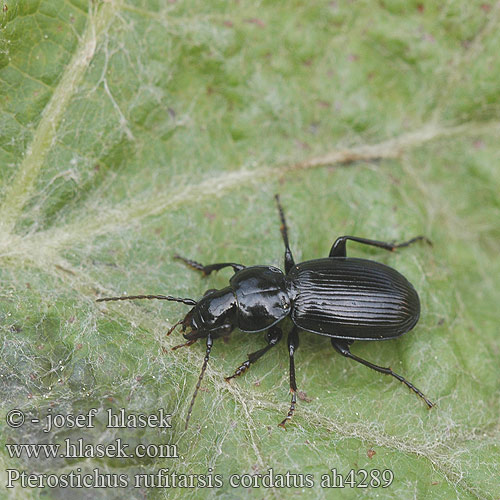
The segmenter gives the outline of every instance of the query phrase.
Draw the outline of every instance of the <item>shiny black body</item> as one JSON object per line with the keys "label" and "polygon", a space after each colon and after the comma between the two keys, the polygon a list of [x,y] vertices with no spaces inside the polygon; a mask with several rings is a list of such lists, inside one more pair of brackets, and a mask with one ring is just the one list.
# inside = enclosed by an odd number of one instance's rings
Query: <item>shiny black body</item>
{"label": "shiny black body", "polygon": [[281,231],[285,247],[285,272],[271,266],[255,266],[249,267],[231,262],[203,265],[195,261],[178,256],[176,257],[206,276],[225,267],[232,267],[234,272],[227,287],[219,290],[209,289],[199,301],[166,296],[150,295],[105,298],[100,300],[124,300],[141,298],[174,300],[193,306],[186,316],[172,327],[169,333],[178,325],[182,325],[186,342],[172,349],[191,345],[201,338],[207,339],[206,352],[200,376],[188,412],[186,427],[206,368],[214,339],[228,336],[234,328],[251,333],[265,331],[266,346],[251,354],[227,381],[240,375],[281,340],[282,332],[278,324],[288,316],[294,325],[288,335],[288,346],[290,366],[290,390],[292,394],[291,406],[286,417],[279,425],[283,427],[294,413],[296,402],[296,389],[294,356],[299,344],[299,331],[305,331],[328,337],[337,352],[374,370],[395,377],[423,399],[429,408],[434,405],[414,385],[390,369],[373,364],[351,353],[350,347],[354,341],[373,341],[393,339],[411,330],[416,324],[420,315],[420,304],[418,295],[411,283],[396,270],[376,261],[346,257],[346,242],[351,241],[392,251],[421,240],[431,243],[424,237],[420,236],[399,244],[384,242],[351,236],[341,236],[334,242],[328,257],[295,264],[289,245],[285,217],[277,195],[276,197],[281,220]]}
{"label": "shiny black body", "polygon": [[230,279],[230,286],[237,301],[237,326],[240,330],[248,332],[258,332],[269,328],[277,323],[290,313],[291,307],[291,299],[285,276],[281,270],[271,266],[253,266],[239,271]]}
{"label": "shiny black body", "polygon": [[294,266],[287,277],[293,302],[291,319],[299,328],[325,336],[351,340],[378,340],[395,338],[411,330],[418,321],[420,313],[420,303],[416,291],[406,278],[394,269],[374,261],[355,258],[333,257],[329,258],[307,261]]}
{"label": "shiny black body", "polygon": [[287,275],[277,268],[270,266],[259,266],[247,267],[236,272],[231,279],[228,287],[207,294],[197,307],[199,314],[191,325],[196,332],[201,326],[221,320],[245,332],[258,332],[268,329],[289,315],[296,326],[303,330],[334,338],[353,340],[378,340],[395,338],[412,329],[418,321],[420,310],[419,298],[413,286],[396,270],[377,262],[358,258],[331,257],[303,262],[293,266]]}

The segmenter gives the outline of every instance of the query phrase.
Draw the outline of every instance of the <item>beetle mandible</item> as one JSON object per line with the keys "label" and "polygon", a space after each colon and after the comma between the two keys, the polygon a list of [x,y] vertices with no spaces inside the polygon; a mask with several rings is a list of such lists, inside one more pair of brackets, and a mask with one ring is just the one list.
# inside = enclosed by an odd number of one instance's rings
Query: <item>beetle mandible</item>
{"label": "beetle mandible", "polygon": [[311,260],[295,264],[289,244],[287,227],[279,196],[275,196],[281,221],[281,232],[285,248],[285,273],[273,266],[246,266],[232,262],[204,265],[178,255],[173,256],[206,276],[213,272],[231,266],[234,272],[228,286],[219,290],[209,288],[199,301],[163,295],[143,295],[99,298],[97,302],[139,299],[156,299],[180,302],[193,307],[186,316],[171,327],[167,336],[180,324],[186,342],[172,348],[173,350],[191,345],[201,338],[206,339],[206,351],[201,370],[186,418],[185,427],[187,429],[193,406],[207,366],[214,339],[227,336],[236,328],[249,333],[265,331],[266,346],[248,355],[248,357],[226,381],[240,375],[281,340],[282,331],[278,324],[288,315],[294,324],[288,335],[291,403],[287,415],[278,425],[284,428],[295,412],[297,390],[295,372],[294,356],[299,345],[299,329],[331,338],[332,347],[342,355],[381,373],[393,376],[426,402],[429,409],[434,405],[417,387],[389,368],[376,365],[350,352],[350,347],[354,341],[376,341],[396,338],[411,330],[416,324],[420,315],[420,301],[417,293],[409,281],[393,268],[371,260],[346,257],[346,242],[351,241],[392,251],[421,240],[432,244],[425,236],[418,236],[402,243],[391,243],[351,236],[342,236],[336,239],[327,258]]}

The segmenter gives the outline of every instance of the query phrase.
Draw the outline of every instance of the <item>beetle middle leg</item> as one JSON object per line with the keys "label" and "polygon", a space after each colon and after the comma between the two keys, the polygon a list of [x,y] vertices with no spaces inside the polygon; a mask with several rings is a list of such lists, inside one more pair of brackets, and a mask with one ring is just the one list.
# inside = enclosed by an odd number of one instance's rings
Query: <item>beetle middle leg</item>
{"label": "beetle middle leg", "polygon": [[289,246],[288,235],[288,229],[287,227],[283,209],[281,205],[279,195],[276,193],[275,197],[277,204],[281,222],[281,226],[280,228],[283,239],[285,246],[285,271],[287,275],[294,265],[295,265],[291,250]]}
{"label": "beetle middle leg", "polygon": [[348,239],[359,243],[384,249],[391,251],[393,251],[398,248],[406,247],[418,241],[424,241],[430,245],[432,245],[431,241],[424,236],[418,236],[402,243],[386,242],[351,236],[342,236],[337,238],[332,247],[329,254],[329,257],[346,257],[346,243]]}
{"label": "beetle middle leg", "polygon": [[283,421],[278,424],[281,427],[286,428],[285,425],[287,421],[291,419],[294,413],[296,404],[296,395],[297,389],[295,375],[294,355],[299,345],[298,329],[295,325],[288,335],[288,342],[290,362],[290,381],[291,403],[290,408],[287,415]]}
{"label": "beetle middle leg", "polygon": [[340,340],[332,337],[331,342],[336,351],[342,355],[358,362],[372,369],[381,373],[390,375],[394,377],[398,380],[403,383],[417,395],[424,400],[428,407],[432,408],[434,405],[421,391],[403,377],[395,372],[390,368],[382,367],[371,363],[351,353],[349,347],[352,342]]}
{"label": "beetle middle leg", "polygon": [[226,267],[232,267],[235,273],[245,268],[245,266],[241,264],[233,263],[225,262],[227,263],[216,263],[208,265],[204,265],[195,261],[181,256],[176,254],[173,258],[180,260],[190,267],[203,273],[204,276],[208,276],[214,271],[218,271]]}
{"label": "beetle middle leg", "polygon": [[232,379],[242,374],[247,371],[251,364],[255,363],[260,358],[280,341],[282,337],[282,331],[280,327],[274,326],[269,329],[266,333],[266,340],[269,344],[267,346],[259,350],[248,355],[248,359],[239,366],[236,370],[234,374],[224,378],[228,382]]}

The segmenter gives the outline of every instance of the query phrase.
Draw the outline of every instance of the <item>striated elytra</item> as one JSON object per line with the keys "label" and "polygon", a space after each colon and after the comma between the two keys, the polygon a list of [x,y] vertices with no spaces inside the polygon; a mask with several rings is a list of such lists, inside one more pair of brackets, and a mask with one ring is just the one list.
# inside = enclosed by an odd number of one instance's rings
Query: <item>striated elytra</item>
{"label": "striated elytra", "polygon": [[350,236],[339,237],[334,243],[327,258],[317,259],[295,264],[289,245],[286,222],[278,195],[276,199],[281,220],[281,231],[285,247],[285,273],[272,266],[246,266],[231,262],[204,265],[178,255],[174,256],[206,276],[225,267],[233,267],[234,273],[228,286],[219,290],[209,289],[200,300],[160,295],[143,295],[100,298],[97,302],[138,299],[155,299],[175,301],[193,306],[186,316],[172,327],[169,334],[180,324],[186,341],[172,349],[191,345],[201,338],[206,339],[206,352],[200,375],[187,414],[185,427],[187,428],[196,396],[206,369],[214,339],[228,336],[235,328],[251,333],[265,331],[266,346],[250,355],[226,381],[240,375],[281,340],[283,334],[279,324],[288,315],[294,325],[288,335],[291,403],[287,416],[278,424],[283,428],[295,411],[297,390],[295,373],[294,356],[299,344],[299,330],[329,337],[335,350],[341,354],[381,373],[390,375],[402,382],[423,400],[430,409],[434,404],[414,385],[390,369],[373,364],[351,353],[350,346],[355,340],[376,341],[396,338],[411,330],[418,321],[420,313],[419,297],[411,283],[397,271],[390,267],[372,260],[346,257],[346,244],[348,240],[392,251],[421,240],[431,243],[426,237],[419,236],[398,244]]}

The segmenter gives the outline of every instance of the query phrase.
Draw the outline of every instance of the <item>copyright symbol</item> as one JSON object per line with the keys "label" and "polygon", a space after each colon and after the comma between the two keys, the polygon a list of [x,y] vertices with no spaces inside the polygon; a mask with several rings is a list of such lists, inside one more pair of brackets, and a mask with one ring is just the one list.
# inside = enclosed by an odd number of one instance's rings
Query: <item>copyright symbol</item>
{"label": "copyright symbol", "polygon": [[24,424],[25,420],[25,418],[24,414],[21,410],[17,409],[13,409],[7,413],[6,418],[7,425],[8,425],[12,428],[16,428],[20,427]]}

